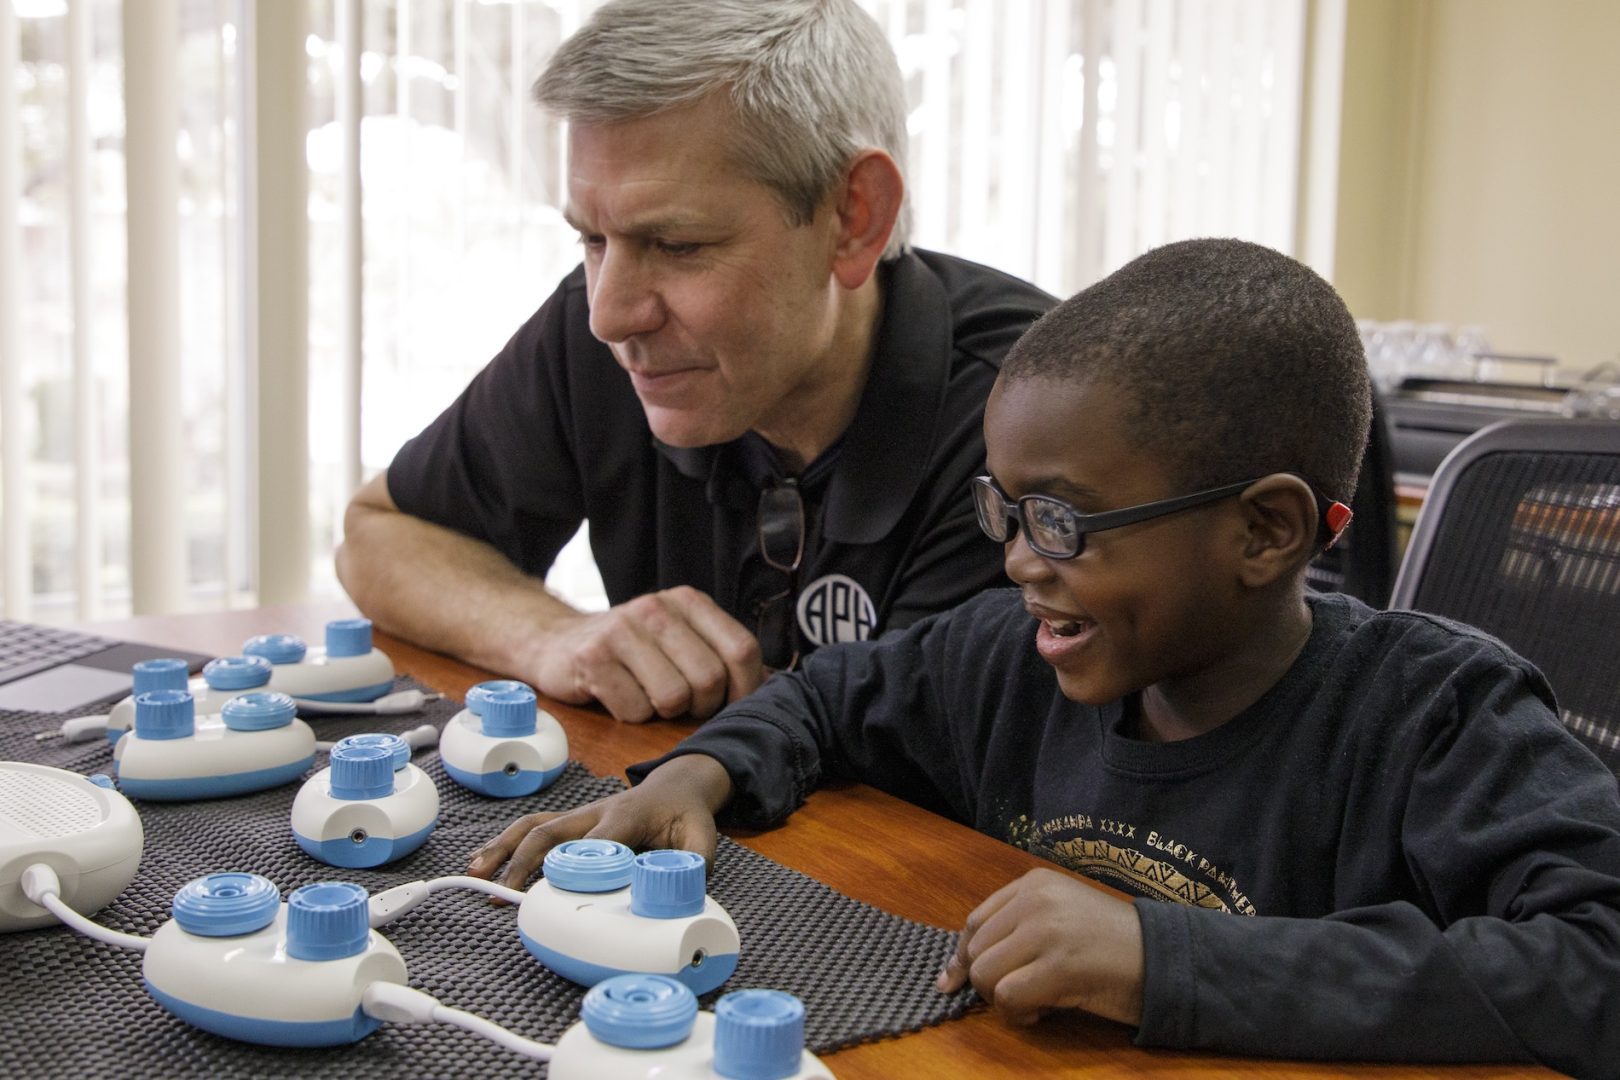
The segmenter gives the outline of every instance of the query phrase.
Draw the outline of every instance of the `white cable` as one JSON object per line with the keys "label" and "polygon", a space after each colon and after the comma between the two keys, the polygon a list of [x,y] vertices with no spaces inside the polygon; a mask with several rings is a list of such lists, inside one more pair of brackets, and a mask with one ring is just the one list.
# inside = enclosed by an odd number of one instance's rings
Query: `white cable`
{"label": "white cable", "polygon": [[343,702],[294,697],[294,701],[300,711],[316,714],[345,715],[398,715],[419,712],[427,702],[440,700],[444,695],[435,693],[429,694],[417,689],[408,689],[390,694],[369,702]]}
{"label": "white cable", "polygon": [[428,749],[437,746],[439,739],[439,730],[431,724],[423,724],[399,735],[413,750]]}
{"label": "white cable", "polygon": [[37,863],[25,868],[19,880],[24,893],[30,901],[48,910],[69,927],[84,935],[114,946],[144,952],[150,943],[149,939],[112,930],[86,918],[60,899],[61,884],[58,876],[48,864]]}
{"label": "white cable", "polygon": [[492,881],[464,875],[452,875],[429,880],[427,884],[431,894],[454,888],[462,888],[491,895],[513,904],[521,904],[525,896],[524,892],[504,886]]}
{"label": "white cable", "polygon": [[432,895],[454,888],[463,888],[488,894],[513,904],[521,904],[525,893],[489,881],[468,876],[446,876],[429,881],[425,880],[406,883],[373,895],[368,901],[369,923],[373,929],[385,926],[418,907]]}
{"label": "white cable", "polygon": [[[413,750],[428,749],[437,745],[439,734],[438,730],[430,724],[424,724],[403,733],[397,736]],[[317,741],[315,745],[318,751],[329,753],[336,743],[335,741]]]}
{"label": "white cable", "polygon": [[108,729],[109,716],[105,715],[93,715],[66,720],[57,730],[41,732],[35,735],[36,742],[59,737],[70,743],[85,742],[97,737],[104,737]]}
{"label": "white cable", "polygon": [[367,1015],[381,1021],[407,1024],[420,1023],[440,1023],[463,1028],[525,1056],[541,1061],[549,1061],[556,1046],[530,1040],[476,1015],[446,1006],[429,995],[397,983],[378,981],[368,985],[362,993],[361,1007]]}

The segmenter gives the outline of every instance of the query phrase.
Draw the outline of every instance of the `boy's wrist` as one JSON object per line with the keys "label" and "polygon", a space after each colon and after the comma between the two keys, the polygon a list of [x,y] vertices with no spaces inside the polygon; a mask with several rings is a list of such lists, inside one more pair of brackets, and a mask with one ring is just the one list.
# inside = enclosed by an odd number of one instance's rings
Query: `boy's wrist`
{"label": "boy's wrist", "polygon": [[640,787],[654,787],[675,792],[682,801],[692,800],[698,802],[712,815],[717,815],[730,802],[733,788],[729,773],[718,759],[700,752],[692,752],[673,758],[649,773],[641,783]]}

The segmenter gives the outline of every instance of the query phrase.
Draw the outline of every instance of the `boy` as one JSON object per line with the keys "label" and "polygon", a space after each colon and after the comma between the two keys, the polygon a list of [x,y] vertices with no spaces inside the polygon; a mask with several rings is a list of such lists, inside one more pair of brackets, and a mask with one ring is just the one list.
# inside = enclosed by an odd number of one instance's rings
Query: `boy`
{"label": "boy", "polygon": [[1331,287],[1297,262],[1247,242],[1202,239],[1158,248],[1060,306],[1030,329],[1007,357],[984,416],[989,475],[974,485],[982,529],[1005,544],[1005,567],[1019,589],[996,591],[879,641],[824,651],[722,713],[660,761],[637,767],[638,788],[565,815],[524,817],[476,854],[470,872],[489,876],[510,856],[506,883],[520,887],[552,844],[588,833],[640,845],[714,849],[714,813],[751,826],[781,821],[826,775],[864,780],[1138,896],[1129,906],[1054,871],[1035,871],[997,891],[971,915],[939,988],[971,984],[1015,1023],[1071,1006],[1138,1026],[1138,1043],[1292,1057],[1537,1061],[1584,1075],[1620,1075],[1620,802],[1614,777],[1558,723],[1549,686],[1533,667],[1484,634],[1417,612],[1376,612],[1345,596],[1306,594],[1305,564],[1344,524],[1369,418],[1368,374],[1351,317]]}

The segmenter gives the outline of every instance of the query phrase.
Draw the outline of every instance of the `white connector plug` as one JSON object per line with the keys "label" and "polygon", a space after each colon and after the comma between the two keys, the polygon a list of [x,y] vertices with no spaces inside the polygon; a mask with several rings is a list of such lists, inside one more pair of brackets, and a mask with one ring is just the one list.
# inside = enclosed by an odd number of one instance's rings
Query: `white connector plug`
{"label": "white connector plug", "polygon": [[362,993],[361,1008],[369,1016],[382,1021],[407,1024],[438,1023],[459,1027],[472,1032],[525,1056],[541,1061],[549,1061],[556,1046],[530,1040],[476,1015],[446,1006],[425,993],[397,983],[378,981],[368,985]]}
{"label": "white connector plug", "polygon": [[88,919],[67,905],[61,898],[61,881],[52,867],[43,863],[34,863],[25,868],[19,880],[24,894],[29,900],[50,912],[72,929],[84,935],[114,946],[144,952],[150,943],[149,939],[112,930]]}

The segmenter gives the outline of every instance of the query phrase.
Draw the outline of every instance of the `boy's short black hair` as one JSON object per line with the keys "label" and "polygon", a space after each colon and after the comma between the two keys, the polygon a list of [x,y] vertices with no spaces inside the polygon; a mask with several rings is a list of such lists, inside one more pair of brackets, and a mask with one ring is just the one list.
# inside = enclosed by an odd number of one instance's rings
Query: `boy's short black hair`
{"label": "boy's short black hair", "polygon": [[1297,472],[1325,495],[1349,503],[1370,428],[1371,386],[1364,352],[1351,314],[1332,287],[1304,264],[1261,245],[1233,239],[1198,239],[1169,244],[1148,252],[1051,310],[1025,333],[1002,363],[1002,379],[1047,378],[1108,385],[1127,398],[1129,432],[1140,448],[1160,460],[1188,491],[1255,478],[1273,472]]}

